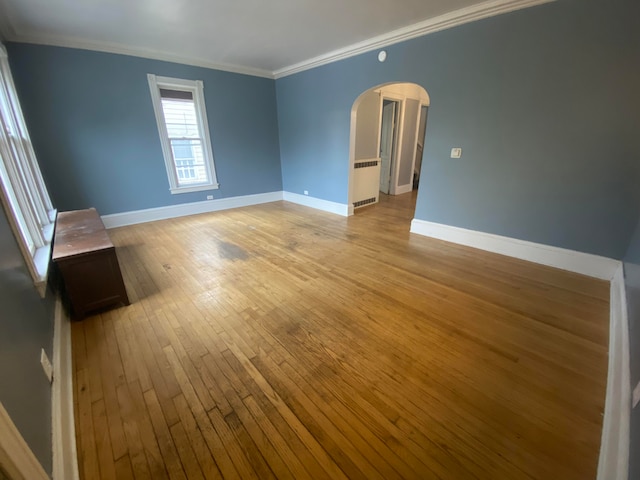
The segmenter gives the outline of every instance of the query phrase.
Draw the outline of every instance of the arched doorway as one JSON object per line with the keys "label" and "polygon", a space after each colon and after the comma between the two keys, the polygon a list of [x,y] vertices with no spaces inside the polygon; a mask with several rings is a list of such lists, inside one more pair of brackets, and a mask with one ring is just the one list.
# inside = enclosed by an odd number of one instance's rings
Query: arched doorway
{"label": "arched doorway", "polygon": [[362,93],[355,101],[351,109],[349,198],[350,214],[361,207],[377,203],[381,195],[400,195],[414,191],[419,184],[426,125],[426,117],[430,99],[426,90],[418,84],[397,82],[376,86]]}

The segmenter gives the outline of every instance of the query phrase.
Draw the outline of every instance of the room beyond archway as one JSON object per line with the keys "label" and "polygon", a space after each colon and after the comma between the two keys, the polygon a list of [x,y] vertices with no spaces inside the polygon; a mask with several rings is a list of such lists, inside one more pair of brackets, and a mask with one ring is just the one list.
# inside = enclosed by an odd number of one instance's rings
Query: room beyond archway
{"label": "room beyond archway", "polygon": [[354,102],[351,113],[349,197],[350,212],[362,207],[378,203],[382,194],[395,196],[407,194],[417,189],[420,179],[428,108],[430,99],[425,89],[418,84],[398,82],[376,86],[362,93]]}

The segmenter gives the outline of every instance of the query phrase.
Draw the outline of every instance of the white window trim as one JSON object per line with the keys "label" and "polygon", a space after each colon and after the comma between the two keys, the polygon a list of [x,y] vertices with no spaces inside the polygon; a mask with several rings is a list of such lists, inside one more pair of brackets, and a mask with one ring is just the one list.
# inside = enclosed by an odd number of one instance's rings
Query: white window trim
{"label": "white window trim", "polygon": [[[177,194],[216,189],[219,188],[215,171],[215,165],[211,143],[203,90],[204,86],[202,81],[197,81],[157,76],[153,74],[147,74],[148,80],[155,115],[171,193]],[[164,118],[160,94],[160,88],[188,91],[192,93],[199,125],[202,129],[203,146],[205,157],[205,161],[209,182],[190,186],[179,186],[175,165]]]}
{"label": "white window trim", "polygon": [[0,153],[3,160],[0,165],[0,202],[4,208],[10,225],[38,291],[44,297],[46,290],[48,268],[50,263],[51,247],[55,224],[56,212],[51,202],[39,168],[18,100],[9,65],[6,49],[0,43],[0,88],[8,103],[9,116],[0,116]]}

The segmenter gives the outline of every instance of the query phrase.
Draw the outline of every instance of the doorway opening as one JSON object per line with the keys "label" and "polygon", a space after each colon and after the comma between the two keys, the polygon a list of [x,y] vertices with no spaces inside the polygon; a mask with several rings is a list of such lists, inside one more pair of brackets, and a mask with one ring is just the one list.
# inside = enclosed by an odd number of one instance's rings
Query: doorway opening
{"label": "doorway opening", "polygon": [[381,120],[380,147],[380,171],[379,192],[386,194],[390,194],[392,168],[396,162],[397,140],[400,105],[400,101],[387,99],[383,99],[382,113]]}
{"label": "doorway opening", "polygon": [[351,119],[349,196],[350,210],[355,211],[362,207],[374,205],[385,199],[414,192],[411,196],[415,202],[416,195],[414,191],[418,189],[421,175],[428,108],[430,100],[426,90],[417,84],[409,83],[392,83],[374,87],[362,93],[353,104]]}

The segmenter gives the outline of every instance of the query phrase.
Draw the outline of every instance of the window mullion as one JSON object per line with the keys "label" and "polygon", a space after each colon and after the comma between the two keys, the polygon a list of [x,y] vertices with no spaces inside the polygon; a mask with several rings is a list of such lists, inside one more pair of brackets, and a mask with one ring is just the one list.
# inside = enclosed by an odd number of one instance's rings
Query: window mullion
{"label": "window mullion", "polygon": [[22,155],[24,162],[25,175],[28,179],[29,183],[29,192],[36,207],[40,221],[43,227],[52,222],[49,216],[49,211],[53,209],[48,200],[48,193],[41,182],[38,173],[38,169],[31,160],[35,157],[28,141],[21,138]]}
{"label": "window mullion", "polygon": [[53,208],[44,180],[39,169],[34,151],[29,140],[23,140],[24,153],[26,157],[26,161],[35,191],[34,195],[36,195],[39,203],[45,214],[45,224],[50,223],[49,213]]}
{"label": "window mullion", "polygon": [[170,142],[174,140],[181,140],[198,141],[203,142],[203,139],[200,137],[168,137],[168,138]]}
{"label": "window mullion", "polygon": [[10,140],[12,144],[14,154],[16,159],[15,168],[20,176],[21,182],[25,187],[25,194],[28,198],[31,209],[41,228],[50,223],[47,212],[42,203],[40,197],[37,193],[38,188],[36,185],[30,170],[30,166],[24,150],[24,142],[18,138],[12,137]]}
{"label": "window mullion", "polygon": [[34,211],[28,195],[24,187],[18,179],[17,181],[18,173],[11,161],[5,162],[12,187],[18,203],[18,205],[22,212],[29,212],[31,215],[23,215],[26,226],[33,242],[37,248],[44,246],[45,242],[42,226],[35,219],[37,218]]}
{"label": "window mullion", "polygon": [[1,142],[0,144],[0,180],[2,180],[0,184],[5,202],[8,208],[13,214],[18,232],[23,239],[23,243],[30,255],[35,254],[35,245],[32,239],[24,216],[18,206],[18,202],[14,191],[8,177],[8,173],[5,167],[5,163],[1,161],[6,155],[6,150]]}
{"label": "window mullion", "polygon": [[[24,188],[20,180],[20,176],[15,164],[12,150],[8,136],[6,134],[6,128],[2,117],[0,117],[0,154],[4,160],[4,166],[13,195],[17,203],[17,208],[22,212],[21,215],[31,242],[38,248],[44,245],[43,233],[39,224],[34,221],[33,211],[27,195],[25,193]],[[28,212],[33,215],[25,215],[24,212]]]}

